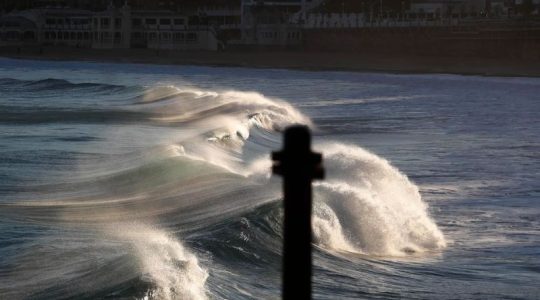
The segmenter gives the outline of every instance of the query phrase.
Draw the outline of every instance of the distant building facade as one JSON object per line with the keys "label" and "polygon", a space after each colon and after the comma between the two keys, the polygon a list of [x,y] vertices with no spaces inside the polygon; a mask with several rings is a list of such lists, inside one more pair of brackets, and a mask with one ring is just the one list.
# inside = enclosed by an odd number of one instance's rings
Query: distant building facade
{"label": "distant building facade", "polygon": [[408,12],[416,14],[427,14],[449,16],[470,16],[474,17],[483,16],[492,16],[490,17],[516,15],[539,14],[540,6],[540,0],[411,0],[411,4]]}
{"label": "distant building facade", "polygon": [[24,15],[10,15],[4,16],[0,18],[0,44],[7,45],[35,45],[40,41],[38,24],[34,22],[30,19],[28,14]]}
{"label": "distant building facade", "polygon": [[324,1],[320,0],[275,0],[271,1],[253,0],[243,0],[241,5],[242,19],[242,43],[255,44],[265,46],[293,46],[302,44],[302,27],[305,22],[308,11],[320,5]]}
{"label": "distant building facade", "polygon": [[490,19],[500,20],[506,18],[530,16],[537,19],[540,14],[540,0],[343,0],[170,0],[166,1],[126,0],[45,0],[27,1],[9,0],[6,7],[31,7],[32,3],[42,7],[10,12],[0,16],[0,45],[52,45],[103,49],[118,48],[139,48],[181,50],[216,50],[233,46],[294,47],[304,45],[306,32],[313,36],[313,31],[397,27],[442,27],[466,25],[476,22],[482,23]]}
{"label": "distant building facade", "polygon": [[188,16],[167,10],[154,11],[132,10],[128,4],[118,8],[111,5],[105,11],[99,12],[61,8],[49,8],[35,9],[11,13],[0,17],[0,45],[58,45],[90,48],[140,48],[182,50],[217,50],[219,45],[215,30],[211,27],[200,25],[190,25]]}
{"label": "distant building facade", "polygon": [[93,30],[91,22],[92,13],[84,10],[66,9],[44,9],[32,11],[35,16],[34,21],[39,29],[36,34],[38,44],[47,45],[57,45],[81,47],[87,48],[92,47],[93,42],[92,35]]}

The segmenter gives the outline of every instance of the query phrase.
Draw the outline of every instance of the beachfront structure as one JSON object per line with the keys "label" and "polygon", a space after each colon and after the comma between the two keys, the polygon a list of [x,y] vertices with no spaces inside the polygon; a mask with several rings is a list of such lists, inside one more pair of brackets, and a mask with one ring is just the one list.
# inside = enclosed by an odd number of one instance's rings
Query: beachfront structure
{"label": "beachfront structure", "polygon": [[36,33],[36,37],[38,37],[38,43],[45,45],[56,45],[82,47],[85,48],[92,47],[93,42],[92,35],[91,12],[85,10],[65,9],[44,9],[40,10],[34,10],[35,21],[39,29]]}
{"label": "beachfront structure", "polygon": [[271,1],[251,0],[243,0],[241,5],[242,21],[242,43],[247,44],[254,44],[264,46],[293,46],[302,44],[302,25],[305,21],[307,12],[312,9],[320,5],[324,1],[318,0],[275,0]]}
{"label": "beachfront structure", "polygon": [[438,16],[452,14],[463,14],[478,15],[486,13],[487,5],[486,0],[412,0],[410,8],[408,12],[416,14],[428,14]]}
{"label": "beachfront structure", "polygon": [[38,32],[39,32],[38,25],[34,22],[32,20],[33,15],[27,11],[25,14],[13,14],[2,16],[0,19],[0,45],[13,45],[17,46],[22,45],[34,45],[38,43],[40,39]]}
{"label": "beachfront structure", "polygon": [[126,5],[121,8],[111,6],[105,11],[94,14],[92,20],[94,29],[93,48],[143,48],[158,49],[181,50],[217,50],[218,46],[218,41],[214,29],[208,26],[204,26],[199,24],[194,25],[190,25],[188,16],[182,15],[172,11],[165,10],[151,11],[133,10]]}
{"label": "beachfront structure", "polygon": [[488,16],[492,17],[514,15],[533,15],[539,13],[540,5],[540,0],[411,0],[410,9],[406,12],[414,14],[428,14],[438,16],[469,17]]}
{"label": "beachfront structure", "polygon": [[[105,49],[116,48],[140,48],[182,50],[216,50],[220,48],[249,47],[297,47],[306,45],[306,34],[318,30],[360,29],[373,28],[400,28],[473,26],[490,21],[512,24],[512,16],[533,16],[530,21],[534,21],[539,12],[540,0],[402,0],[365,0],[360,3],[356,0],[174,0],[167,2],[150,2],[142,0],[125,1],[124,5],[114,6],[112,0],[107,8],[98,12],[63,7],[63,2],[82,7],[91,7],[89,0],[38,0],[45,7],[8,13],[0,17],[0,45],[50,45]],[[346,7],[351,7],[351,12],[347,12]]]}
{"label": "beachfront structure", "polygon": [[153,11],[132,10],[128,4],[118,8],[110,5],[106,11],[98,12],[61,8],[51,8],[35,9],[7,14],[0,18],[0,45],[51,45],[106,49],[115,48],[140,48],[182,50],[217,50],[219,44],[215,30],[211,27],[198,24],[191,25],[188,17],[179,13],[165,10]]}

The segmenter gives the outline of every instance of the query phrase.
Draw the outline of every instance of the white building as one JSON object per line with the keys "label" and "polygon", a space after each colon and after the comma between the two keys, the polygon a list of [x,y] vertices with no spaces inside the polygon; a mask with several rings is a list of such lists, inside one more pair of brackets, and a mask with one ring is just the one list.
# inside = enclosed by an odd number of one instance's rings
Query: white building
{"label": "white building", "polygon": [[436,16],[447,15],[452,14],[471,15],[475,15],[482,14],[486,12],[486,0],[412,0],[411,3],[409,13],[420,14],[430,14]]}

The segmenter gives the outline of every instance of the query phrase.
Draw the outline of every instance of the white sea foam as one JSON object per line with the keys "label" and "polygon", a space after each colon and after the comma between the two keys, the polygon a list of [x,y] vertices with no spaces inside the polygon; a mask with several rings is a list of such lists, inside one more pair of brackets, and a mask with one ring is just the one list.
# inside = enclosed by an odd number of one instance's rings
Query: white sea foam
{"label": "white sea foam", "polygon": [[211,122],[214,117],[229,116],[244,124],[255,125],[270,130],[282,127],[292,123],[312,124],[310,120],[288,103],[276,98],[270,98],[256,92],[228,91],[209,91],[192,88],[184,89],[172,87],[157,87],[148,91],[139,105],[131,109],[153,112],[161,115],[155,118],[165,122],[191,122],[204,120],[203,124],[213,124],[216,128],[231,127],[227,124]]}
{"label": "white sea foam", "polygon": [[147,292],[146,299],[207,299],[207,293],[205,287],[205,283],[208,277],[208,273],[199,263],[197,257],[185,248],[180,241],[163,230],[141,224],[130,223],[132,224],[118,224],[108,229],[108,233],[113,235],[118,241],[126,245],[127,249],[138,261],[143,280],[147,281],[156,287]]}
{"label": "white sea foam", "polygon": [[[407,177],[400,172],[387,161],[359,147],[339,144],[326,144],[320,148],[324,148],[325,166],[328,173],[326,181],[316,183],[315,193],[317,201],[322,201],[334,212],[339,220],[339,227],[335,222],[333,215],[327,213],[321,214],[316,213],[315,222],[320,224],[325,222],[330,225],[319,227],[314,233],[324,236],[343,235],[343,239],[352,245],[356,251],[366,254],[400,256],[407,254],[441,249],[445,247],[446,243],[443,235],[429,215],[427,205],[423,202],[417,186],[410,182]],[[326,243],[329,248],[339,250],[343,249],[343,243],[341,237],[333,243]],[[324,219],[324,222],[317,219]]]}
{"label": "white sea foam", "polygon": [[[315,239],[319,246],[332,250],[357,252],[374,255],[384,255],[399,256],[441,249],[446,246],[444,236],[428,213],[428,207],[422,199],[417,186],[387,161],[357,146],[333,143],[319,145],[325,157],[325,165],[328,172],[327,180],[315,184],[316,205],[314,210],[313,227]],[[244,162],[238,157],[231,154],[244,152],[245,141],[250,137],[252,129],[257,128],[272,131],[298,122],[311,125],[311,121],[290,105],[278,99],[270,99],[258,93],[233,91],[213,92],[194,90],[179,90],[177,95],[166,98],[167,116],[161,120],[168,122],[197,120],[197,125],[206,128],[210,137],[203,142],[191,141],[185,152],[188,157],[203,160],[238,174],[260,179],[267,179],[270,175],[270,163],[267,157]],[[205,102],[203,107],[199,101]]]}
{"label": "white sea foam", "polygon": [[246,174],[246,170],[241,166],[243,162],[238,156],[242,154],[246,140],[250,138],[252,130],[256,128],[269,132],[274,132],[292,124],[304,124],[312,126],[311,121],[296,109],[283,100],[266,97],[260,93],[252,92],[228,91],[212,91],[200,90],[192,88],[182,89],[171,86],[159,87],[151,89],[133,109],[154,114],[153,119],[167,123],[176,123],[196,129],[197,135],[190,134],[187,141],[180,137],[183,147],[181,153],[193,159],[203,160],[238,174]]}
{"label": "white sea foam", "polygon": [[312,221],[313,235],[316,244],[323,248],[333,250],[353,252],[357,252],[357,250],[346,237],[338,217],[332,209],[324,202],[317,202],[314,207],[314,215]]}
{"label": "white sea foam", "polygon": [[[271,164],[268,154],[269,148],[277,145],[278,131],[288,125],[299,123],[311,125],[311,121],[290,105],[278,99],[271,99],[257,93],[231,92],[180,91],[169,87],[159,99],[144,99],[137,109],[156,115],[158,120],[190,129],[170,134],[170,144],[149,144],[142,155],[128,155],[103,172],[89,174],[107,174],[110,181],[89,182],[83,186],[91,191],[118,191],[122,197],[111,196],[107,199],[100,193],[96,199],[88,197],[83,201],[76,199],[48,203],[47,211],[55,211],[54,217],[62,216],[65,221],[84,220],[86,224],[106,225],[108,234],[123,247],[121,251],[131,254],[139,267],[139,276],[153,286],[145,296],[160,299],[203,299],[207,298],[206,281],[209,273],[201,266],[198,258],[176,238],[163,229],[141,224],[152,220],[161,214],[174,212],[188,214],[192,219],[220,214],[226,211],[229,215],[241,213],[247,209],[277,198],[277,180],[270,182]],[[377,256],[401,256],[442,249],[446,246],[445,238],[429,215],[427,205],[423,202],[417,187],[387,161],[357,146],[334,143],[316,143],[316,147],[323,150],[327,179],[314,185],[315,200],[313,222],[314,239],[318,246],[331,251],[354,252]],[[172,171],[185,166],[183,159],[202,161],[238,175],[234,180],[222,180],[217,176],[209,176],[204,179],[195,179],[190,174],[206,175],[217,170],[209,167],[207,173],[186,169],[184,174]],[[241,176],[265,186],[265,190],[246,189],[241,198],[235,193],[238,188],[244,188]],[[113,223],[135,217],[140,221],[135,224],[119,224]],[[133,135],[146,141],[146,132],[136,131]],[[229,191],[237,197],[226,197]],[[148,169],[140,169],[149,164],[153,167]],[[208,214],[209,207],[215,211]],[[205,164],[196,164],[198,169]],[[189,215],[185,208],[191,208]]]}

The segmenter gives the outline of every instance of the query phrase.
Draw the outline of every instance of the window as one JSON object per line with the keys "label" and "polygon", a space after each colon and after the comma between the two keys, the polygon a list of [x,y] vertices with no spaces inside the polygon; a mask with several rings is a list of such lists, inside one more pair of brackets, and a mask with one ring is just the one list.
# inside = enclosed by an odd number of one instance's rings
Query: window
{"label": "window", "polygon": [[171,25],[171,20],[169,19],[160,19],[160,25]]}
{"label": "window", "polygon": [[264,38],[271,39],[275,39],[277,36],[277,32],[264,32],[263,35]]}
{"label": "window", "polygon": [[184,25],[184,19],[174,19],[174,25]]}
{"label": "window", "polygon": [[166,32],[162,33],[161,34],[161,38],[164,40],[170,40],[170,33]]}
{"label": "window", "polygon": [[49,25],[55,25],[56,23],[55,19],[46,19],[46,24]]}
{"label": "window", "polygon": [[117,28],[122,26],[122,20],[119,18],[115,18],[115,27],[117,27]]}
{"label": "window", "polygon": [[197,35],[198,34],[190,32],[192,33],[187,33],[186,37],[186,41],[191,42],[193,42],[197,40]]}
{"label": "window", "polygon": [[174,33],[174,40],[177,41],[183,41],[184,39],[184,33]]}
{"label": "window", "polygon": [[146,19],[145,22],[147,25],[156,25],[157,23],[156,24],[156,19]]}
{"label": "window", "polygon": [[157,35],[156,32],[153,32],[149,33],[149,39],[151,40],[155,40],[157,39]]}
{"label": "window", "polygon": [[142,20],[138,18],[134,18],[133,20],[132,18],[132,25],[135,26],[141,26],[142,24]]}
{"label": "window", "polygon": [[110,22],[109,18],[101,18],[101,26],[104,27],[108,27],[110,23]]}

